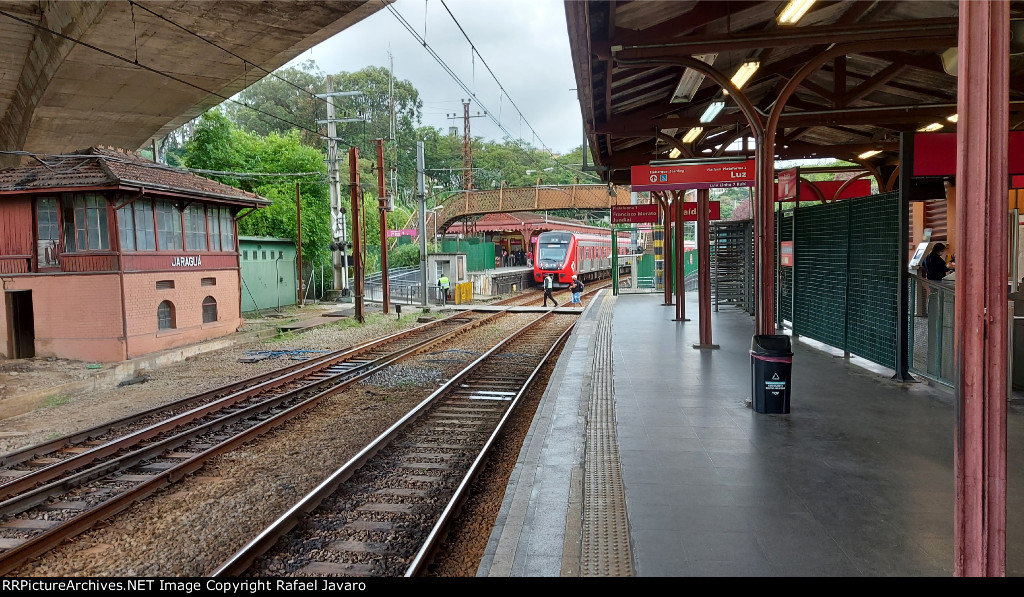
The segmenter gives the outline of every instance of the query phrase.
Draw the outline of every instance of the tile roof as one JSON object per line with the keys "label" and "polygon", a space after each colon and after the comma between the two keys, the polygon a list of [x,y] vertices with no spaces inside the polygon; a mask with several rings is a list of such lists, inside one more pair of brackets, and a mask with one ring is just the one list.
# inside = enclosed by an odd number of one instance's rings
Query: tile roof
{"label": "tile roof", "polygon": [[256,194],[232,187],[187,171],[152,162],[132,153],[108,148],[93,147],[68,154],[57,156],[43,156],[23,166],[0,170],[0,193],[15,191],[56,190],[75,187],[116,187],[121,185],[142,187],[156,195],[161,191],[198,196],[211,199],[256,205],[269,205],[270,202]]}

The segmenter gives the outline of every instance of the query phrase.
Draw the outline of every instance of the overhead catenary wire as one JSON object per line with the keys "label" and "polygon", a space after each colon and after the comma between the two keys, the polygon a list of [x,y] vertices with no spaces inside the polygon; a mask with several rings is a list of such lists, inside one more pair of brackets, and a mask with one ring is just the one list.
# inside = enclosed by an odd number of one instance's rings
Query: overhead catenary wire
{"label": "overhead catenary wire", "polygon": [[[479,99],[476,94],[433,49],[427,42],[394,7],[382,0],[385,6],[398,21],[435,60],[450,77],[483,109],[485,114],[507,137],[510,142],[521,150],[526,151],[523,145],[525,141],[510,132]],[[553,159],[554,165],[586,176],[593,176],[592,174],[566,166]],[[551,149],[545,147],[549,154]]]}

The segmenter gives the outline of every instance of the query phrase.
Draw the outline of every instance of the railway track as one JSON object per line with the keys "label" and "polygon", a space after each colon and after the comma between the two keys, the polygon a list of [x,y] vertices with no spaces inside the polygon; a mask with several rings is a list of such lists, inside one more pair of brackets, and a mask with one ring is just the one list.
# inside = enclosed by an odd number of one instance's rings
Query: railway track
{"label": "railway track", "polygon": [[[320,400],[392,364],[502,315],[458,314],[396,334],[255,378],[255,382],[234,384],[177,402],[175,406],[103,425],[75,435],[76,445],[58,441],[6,455],[7,482],[0,486],[5,499],[0,504],[0,574],[4,574],[163,487],[201,468],[207,460],[246,442],[316,405]],[[92,439],[111,436],[111,440]]]}
{"label": "railway track", "polygon": [[567,338],[574,322],[550,312],[523,327],[477,359],[351,459],[270,526],[220,566],[210,576],[360,576],[377,577],[422,575],[473,480],[508,418],[545,363]]}

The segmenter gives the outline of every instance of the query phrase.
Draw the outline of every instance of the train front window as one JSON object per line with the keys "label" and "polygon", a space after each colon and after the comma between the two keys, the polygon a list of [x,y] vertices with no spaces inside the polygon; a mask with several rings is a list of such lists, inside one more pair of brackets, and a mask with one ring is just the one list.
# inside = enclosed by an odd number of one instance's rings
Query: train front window
{"label": "train front window", "polygon": [[545,244],[539,244],[539,248],[538,259],[542,261],[556,261],[560,263],[565,260],[567,252],[568,246],[567,244],[559,243],[549,243]]}

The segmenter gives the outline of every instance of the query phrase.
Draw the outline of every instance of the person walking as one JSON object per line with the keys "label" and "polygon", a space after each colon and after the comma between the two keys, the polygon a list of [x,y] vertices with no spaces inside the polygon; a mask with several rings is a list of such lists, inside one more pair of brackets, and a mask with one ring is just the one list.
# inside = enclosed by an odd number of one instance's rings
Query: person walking
{"label": "person walking", "polygon": [[551,275],[547,274],[544,278],[543,282],[544,292],[544,301],[543,306],[546,307],[548,299],[552,300],[553,306],[557,308],[558,304],[554,297],[552,293],[553,289],[553,280]]}
{"label": "person walking", "polygon": [[572,283],[569,288],[569,289],[572,294],[571,305],[578,305],[582,310],[583,306],[581,299],[581,294],[584,289],[584,284],[579,279],[577,275],[572,275]]}

